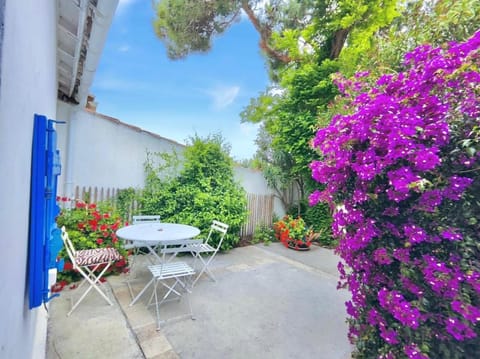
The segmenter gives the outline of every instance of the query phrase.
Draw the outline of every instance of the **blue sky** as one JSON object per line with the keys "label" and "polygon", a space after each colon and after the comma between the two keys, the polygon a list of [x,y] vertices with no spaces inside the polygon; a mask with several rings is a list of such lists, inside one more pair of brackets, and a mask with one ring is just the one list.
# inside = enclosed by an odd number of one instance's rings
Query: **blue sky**
{"label": "blue sky", "polygon": [[172,61],[167,58],[165,47],[155,36],[152,24],[154,13],[151,0],[120,0],[97,71],[91,91],[95,96],[98,103],[97,111],[120,120],[182,143],[190,136],[197,134],[201,136],[220,132],[232,148],[231,155],[238,160],[249,158],[255,153],[254,141],[258,126],[251,124],[241,124],[239,114],[250,100],[266,88],[269,82],[264,60],[258,46],[258,35],[248,21],[244,20],[236,24],[223,35],[215,40],[211,52],[204,54],[194,54],[182,60]]}

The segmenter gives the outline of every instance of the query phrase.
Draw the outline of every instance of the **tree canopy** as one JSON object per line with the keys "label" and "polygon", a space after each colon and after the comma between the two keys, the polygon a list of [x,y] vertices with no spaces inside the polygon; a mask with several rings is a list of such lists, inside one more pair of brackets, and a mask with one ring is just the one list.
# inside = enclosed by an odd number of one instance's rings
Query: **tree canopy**
{"label": "tree canopy", "polygon": [[156,34],[167,47],[168,55],[172,60],[182,58],[193,52],[205,52],[211,49],[213,38],[224,33],[228,28],[241,19],[242,10],[260,35],[260,47],[272,60],[284,63],[291,62],[288,53],[274,48],[272,36],[274,32],[294,26],[300,26],[311,9],[312,0],[286,2],[281,0],[272,0],[266,3],[262,1],[232,0],[164,0],[156,3],[156,17],[154,23]]}
{"label": "tree canopy", "polygon": [[[261,167],[271,169],[271,174],[283,174],[277,179],[284,188],[286,178],[299,185],[300,198],[310,190],[310,171],[308,165],[317,155],[311,148],[310,142],[317,128],[325,126],[335,111],[342,111],[342,103],[333,80],[339,70],[347,78],[358,70],[377,71],[381,69],[393,72],[402,69],[401,54],[424,42],[439,44],[448,39],[462,40],[471,35],[479,23],[480,2],[473,0],[292,0],[163,0],[156,4],[155,30],[160,39],[164,42],[172,59],[179,59],[194,52],[210,50],[214,37],[220,36],[243,17],[252,23],[260,37],[260,47],[265,55],[272,82],[271,86],[251,101],[241,114],[242,121],[262,123],[263,129],[268,135],[261,139],[256,157],[258,161],[266,161]],[[270,154],[264,153],[267,147],[271,148]]]}

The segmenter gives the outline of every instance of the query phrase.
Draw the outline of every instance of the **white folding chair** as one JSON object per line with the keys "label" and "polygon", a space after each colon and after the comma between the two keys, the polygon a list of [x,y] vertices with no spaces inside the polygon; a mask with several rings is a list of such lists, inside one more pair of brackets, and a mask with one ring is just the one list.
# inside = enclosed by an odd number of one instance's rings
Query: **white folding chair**
{"label": "white folding chair", "polygon": [[[90,291],[93,288],[106,300],[109,305],[114,305],[99,286],[101,283],[101,278],[111,265],[112,263],[121,259],[121,256],[115,248],[103,248],[80,250],[75,250],[73,245],[64,226],[63,226],[61,236],[65,246],[65,248],[72,263],[73,269],[78,271],[84,278],[84,279],[76,289],[80,289],[88,281],[89,286],[74,305],[67,315],[68,316],[73,312]],[[94,272],[101,266],[104,266],[101,272],[96,276]]]}
{"label": "white folding chair", "polygon": [[132,217],[132,224],[137,224],[155,222],[160,222],[160,215],[135,215],[133,216]]}
{"label": "white folding chair", "polygon": [[[188,252],[195,256],[195,249],[197,245],[202,243],[202,239],[186,239],[177,244],[166,243],[166,245],[159,248],[159,253],[162,254],[162,262],[169,262],[176,257],[179,253],[183,253]],[[168,259],[166,257],[167,254],[170,255]]]}
{"label": "white folding chair", "polygon": [[[160,314],[159,310],[161,305],[165,302],[175,299],[181,299],[182,296],[186,297],[188,303],[189,311],[188,315],[193,319],[194,318],[189,296],[191,292],[191,280],[189,280],[195,273],[194,269],[185,262],[177,261],[172,262],[166,262],[159,264],[150,265],[148,268],[152,275],[152,278],[142,290],[134,299],[130,304],[130,306],[134,305],[147,289],[153,284],[154,288],[149,301],[149,305],[153,298],[155,299],[157,326],[157,330],[160,330],[160,324],[167,321],[160,319]],[[159,288],[166,288],[166,292],[159,301]],[[179,240],[177,241],[168,241],[168,245],[182,244],[183,240]],[[167,319],[170,320],[182,317],[178,316]],[[167,247],[167,244],[162,243],[160,247]],[[172,295],[176,295],[176,298],[167,298]],[[181,288],[177,289],[178,284]]]}
{"label": "white folding chair", "polygon": [[[197,243],[186,246],[187,250],[195,254],[195,258],[194,265],[195,267],[196,260],[199,259],[202,267],[196,278],[192,284],[192,288],[202,275],[204,272],[215,282],[215,278],[213,274],[209,269],[209,266],[219,250],[230,225],[228,225],[223,223],[215,220],[213,220],[210,230],[207,237],[203,243],[201,240]],[[217,232],[221,235],[215,248],[210,244],[212,235]],[[207,254],[207,258],[203,258],[202,254]]]}
{"label": "white folding chair", "polygon": [[[135,241],[125,240],[123,246],[127,251],[132,250],[132,257],[129,262],[130,266],[130,273],[132,273],[135,263],[135,256],[139,254],[141,248],[145,246],[145,242],[139,242]],[[138,224],[145,223],[156,223],[160,222],[160,215],[134,215],[132,218],[132,225]]]}

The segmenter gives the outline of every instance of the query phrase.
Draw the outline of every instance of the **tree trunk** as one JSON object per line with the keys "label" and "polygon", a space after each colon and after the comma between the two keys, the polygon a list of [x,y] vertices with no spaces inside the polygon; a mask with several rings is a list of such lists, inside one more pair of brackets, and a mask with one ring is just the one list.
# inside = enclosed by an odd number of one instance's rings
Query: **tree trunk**
{"label": "tree trunk", "polygon": [[334,59],[338,58],[345,43],[345,42],[350,30],[348,27],[347,29],[343,29],[337,30],[334,34],[332,39],[330,55],[330,59]]}

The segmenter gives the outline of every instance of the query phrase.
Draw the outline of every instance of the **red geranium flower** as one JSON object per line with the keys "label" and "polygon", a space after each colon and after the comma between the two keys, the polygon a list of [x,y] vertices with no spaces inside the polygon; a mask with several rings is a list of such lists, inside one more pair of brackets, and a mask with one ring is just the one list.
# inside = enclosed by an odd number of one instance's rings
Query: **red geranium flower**
{"label": "red geranium flower", "polygon": [[96,231],[97,230],[98,222],[95,220],[89,220],[88,222],[92,230],[92,231]]}
{"label": "red geranium flower", "polygon": [[76,208],[77,208],[81,209],[86,208],[86,203],[79,201],[76,203]]}
{"label": "red geranium flower", "polygon": [[96,221],[97,221],[101,220],[102,216],[98,211],[94,211],[93,213],[92,211],[92,214]]}
{"label": "red geranium flower", "polygon": [[51,288],[51,292],[54,293],[60,292],[64,288],[67,283],[66,281],[62,281],[55,283]]}

